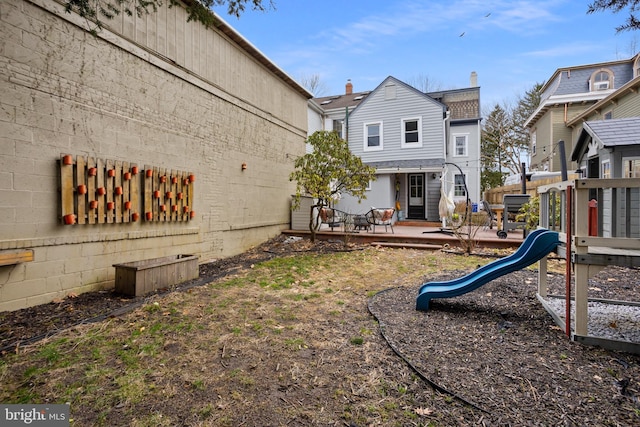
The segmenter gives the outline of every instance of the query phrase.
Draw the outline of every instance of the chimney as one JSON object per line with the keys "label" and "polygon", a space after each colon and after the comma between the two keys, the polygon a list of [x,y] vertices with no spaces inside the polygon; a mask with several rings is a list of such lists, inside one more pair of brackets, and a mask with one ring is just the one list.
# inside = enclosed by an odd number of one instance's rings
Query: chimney
{"label": "chimney", "polygon": [[478,87],[477,73],[474,71],[472,71],[470,77],[470,87]]}
{"label": "chimney", "polygon": [[347,95],[351,95],[353,92],[353,86],[350,79],[348,79],[346,84],[345,87],[345,94]]}

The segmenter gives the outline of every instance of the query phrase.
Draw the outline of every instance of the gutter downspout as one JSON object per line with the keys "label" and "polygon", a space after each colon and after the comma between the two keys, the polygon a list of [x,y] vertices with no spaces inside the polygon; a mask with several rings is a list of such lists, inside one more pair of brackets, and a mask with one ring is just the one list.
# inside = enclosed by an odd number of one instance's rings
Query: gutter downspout
{"label": "gutter downspout", "polygon": [[349,122],[348,124],[349,112],[348,107],[349,106],[345,107],[345,140],[348,144],[349,138]]}
{"label": "gutter downspout", "polygon": [[447,133],[448,127],[448,123],[450,119],[450,112],[448,109],[444,112],[443,123],[443,136],[444,134],[443,143],[444,163],[442,166],[443,170],[441,178],[443,180],[440,182],[444,183],[445,178],[444,173],[447,172],[445,166],[448,160],[448,131]]}
{"label": "gutter downspout", "polygon": [[443,144],[444,144],[443,148],[443,152],[445,156],[445,163],[448,159],[447,158],[448,152],[447,147],[448,149],[448,133],[447,131],[448,127],[448,123],[450,119],[450,111],[446,109],[443,119],[443,133],[444,137]]}

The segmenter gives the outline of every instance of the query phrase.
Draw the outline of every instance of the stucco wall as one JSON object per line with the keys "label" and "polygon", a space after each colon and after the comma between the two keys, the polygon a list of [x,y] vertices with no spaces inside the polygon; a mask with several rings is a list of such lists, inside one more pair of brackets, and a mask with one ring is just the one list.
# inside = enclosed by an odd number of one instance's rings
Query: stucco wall
{"label": "stucco wall", "polygon": [[[81,27],[86,23],[74,14],[66,14],[58,3],[48,0],[4,0],[0,5],[0,134],[0,250],[33,249],[34,261],[0,267],[0,312],[44,303],[74,293],[113,287],[115,271],[112,264],[177,254],[196,254],[203,261],[236,254],[275,235],[290,224],[289,199],[295,187],[288,179],[295,157],[304,154],[307,122],[306,98],[298,89],[283,81],[226,37],[195,22],[188,23],[180,7],[152,16],[156,41],[159,27],[166,31],[166,39],[178,40],[187,32],[192,43],[194,34],[213,43],[200,43],[197,48],[187,43],[179,46],[189,48],[189,56],[175,50],[176,60],[159,54],[144,44],[105,29],[96,38]],[[155,223],[142,220],[128,224],[61,225],[58,158],[64,153],[195,172],[195,219],[180,223]],[[141,38],[150,22],[137,23],[135,34]],[[214,83],[209,63],[221,77]],[[161,25],[170,18],[181,25]]]}

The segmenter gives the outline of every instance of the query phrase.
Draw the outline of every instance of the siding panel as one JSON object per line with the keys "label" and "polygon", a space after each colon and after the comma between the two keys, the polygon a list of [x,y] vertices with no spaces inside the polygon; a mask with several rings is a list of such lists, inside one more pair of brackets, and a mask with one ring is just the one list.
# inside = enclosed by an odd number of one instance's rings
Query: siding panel
{"label": "siding panel", "polygon": [[[417,159],[433,159],[445,157],[443,144],[444,138],[443,105],[401,84],[396,83],[396,99],[385,100],[384,82],[380,89],[375,91],[349,116],[349,145],[351,150],[366,162],[372,162]],[[402,127],[401,120],[407,118],[414,118],[420,116],[422,119],[422,148],[401,148]],[[383,121],[383,151],[364,151],[364,123]]]}

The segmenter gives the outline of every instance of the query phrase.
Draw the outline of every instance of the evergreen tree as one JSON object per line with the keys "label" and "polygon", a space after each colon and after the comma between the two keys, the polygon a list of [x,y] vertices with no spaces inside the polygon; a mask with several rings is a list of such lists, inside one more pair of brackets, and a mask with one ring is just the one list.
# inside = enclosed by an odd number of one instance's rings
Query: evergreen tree
{"label": "evergreen tree", "polygon": [[589,4],[587,12],[588,14],[592,14],[596,12],[603,12],[609,10],[617,13],[627,8],[629,9],[629,15],[626,22],[620,26],[616,27],[616,31],[619,32],[630,30],[636,30],[640,29],[640,21],[635,13],[640,11],[640,0],[597,0]]}
{"label": "evergreen tree", "polygon": [[542,83],[537,83],[517,100],[515,107],[496,104],[491,112],[484,122],[484,126],[482,134],[482,157],[481,190],[483,191],[503,185],[505,176],[511,174],[521,174],[522,157],[529,151],[530,139],[529,133],[525,126],[526,121],[533,114],[540,104]]}

